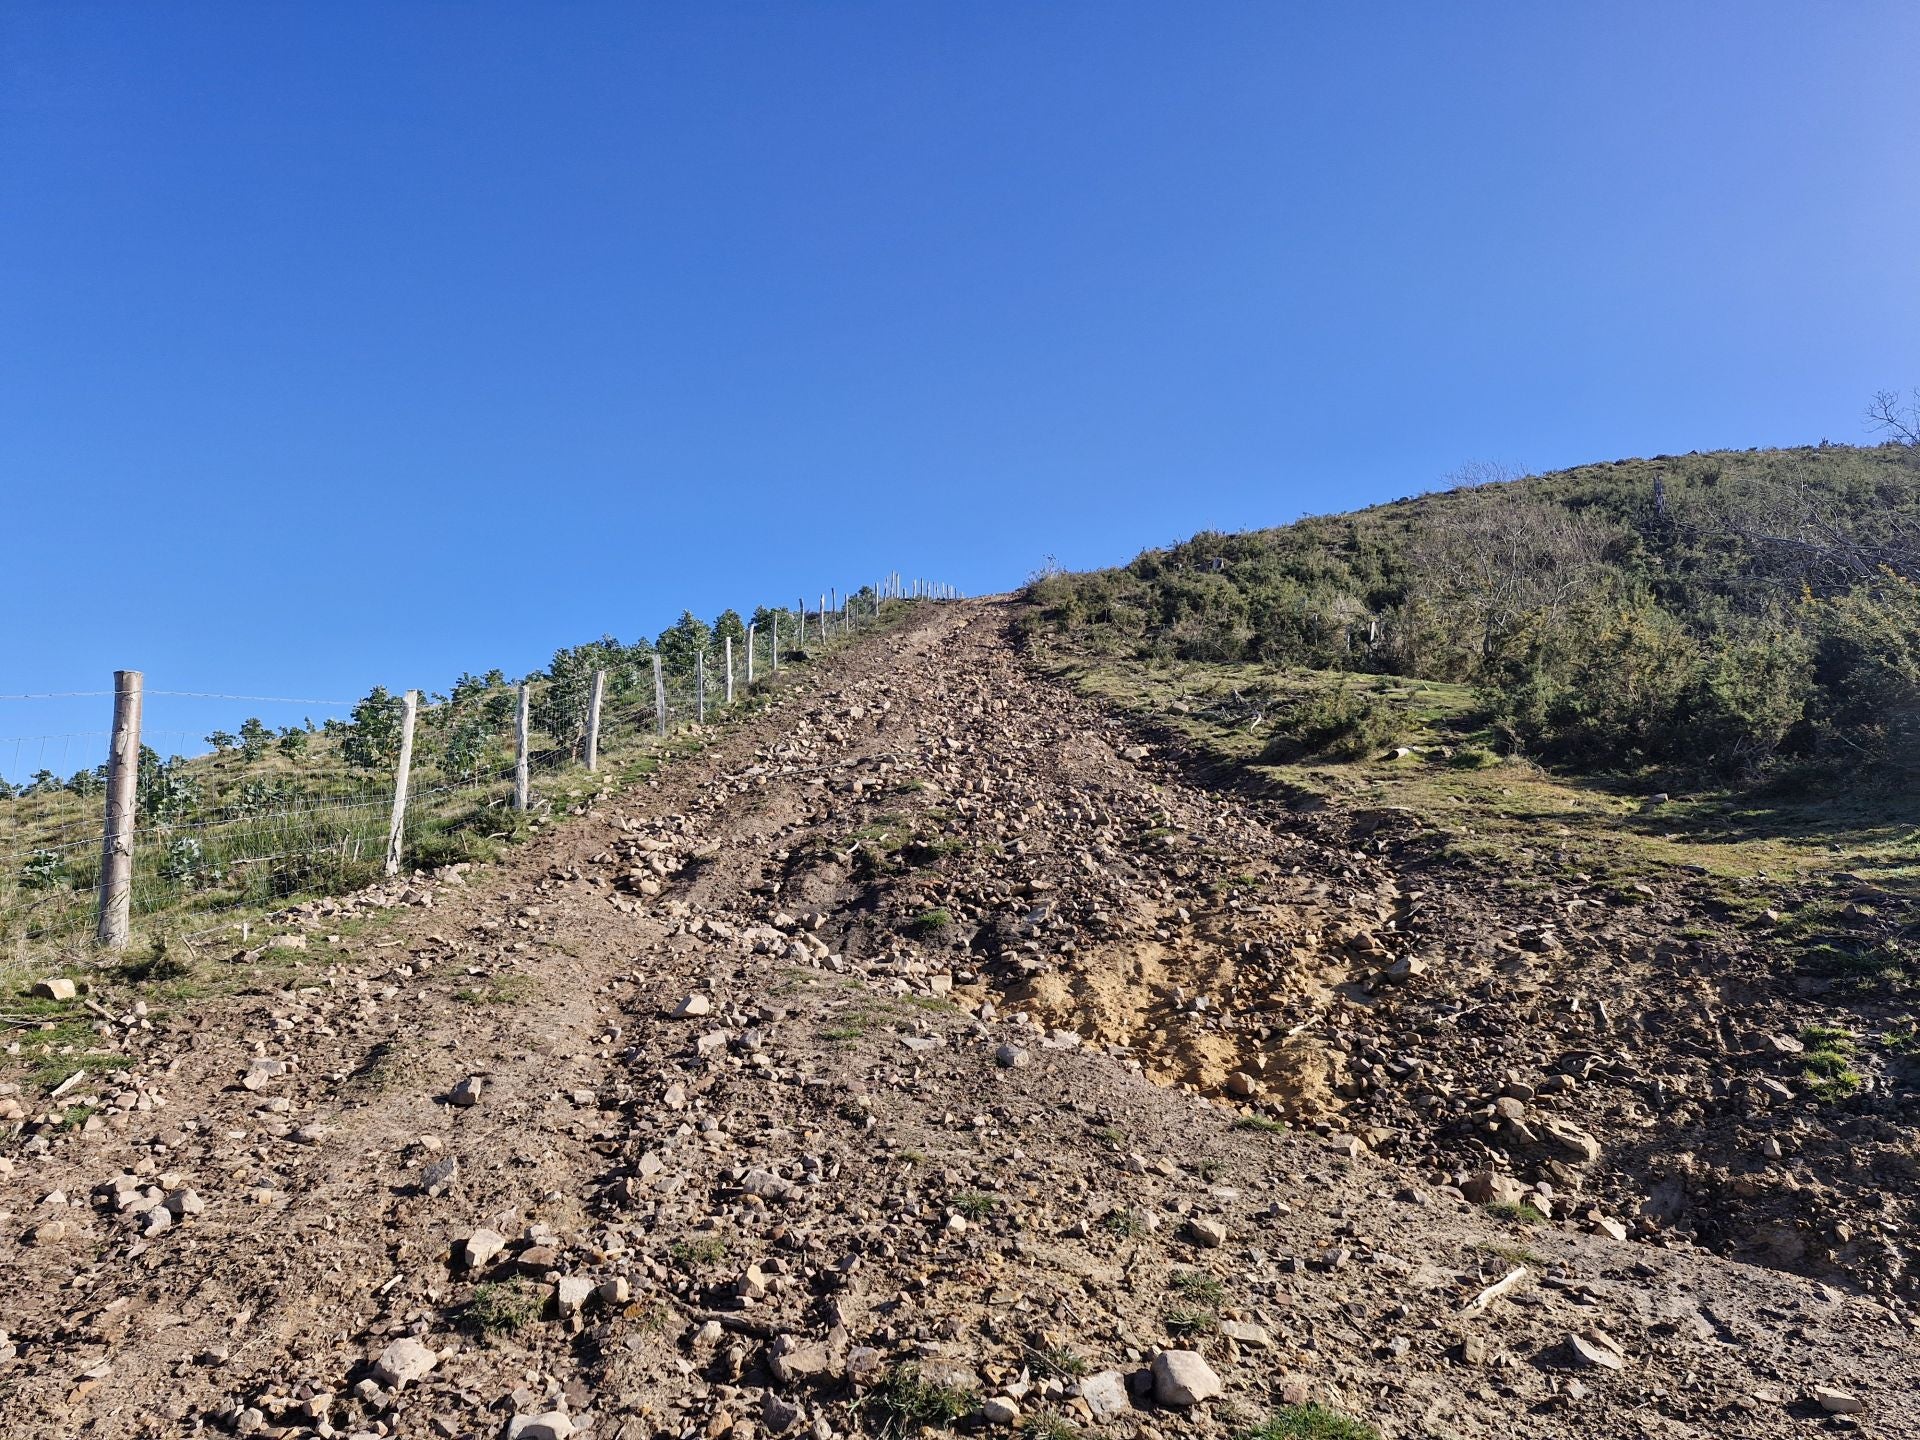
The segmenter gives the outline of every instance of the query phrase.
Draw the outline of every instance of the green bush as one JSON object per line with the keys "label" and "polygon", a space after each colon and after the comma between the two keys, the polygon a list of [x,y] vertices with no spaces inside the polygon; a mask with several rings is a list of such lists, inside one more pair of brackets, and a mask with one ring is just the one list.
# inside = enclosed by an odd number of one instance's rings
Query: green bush
{"label": "green bush", "polygon": [[22,889],[30,891],[44,891],[65,887],[67,876],[64,858],[60,852],[48,849],[41,849],[29,853],[21,864],[18,883]]}
{"label": "green bush", "polygon": [[1343,684],[1332,689],[1319,691],[1286,707],[1274,721],[1272,732],[1260,755],[1261,764],[1281,764],[1308,758],[1355,760],[1377,755],[1391,747],[1403,731],[1405,718],[1401,709],[1375,697],[1364,695]]}

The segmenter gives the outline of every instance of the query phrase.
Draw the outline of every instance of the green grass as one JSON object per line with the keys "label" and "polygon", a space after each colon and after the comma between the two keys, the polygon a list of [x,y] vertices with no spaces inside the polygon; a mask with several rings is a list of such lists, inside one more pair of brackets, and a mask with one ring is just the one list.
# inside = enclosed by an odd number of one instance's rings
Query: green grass
{"label": "green grass", "polygon": [[1110,1234],[1122,1238],[1138,1238],[1150,1233],[1145,1222],[1136,1211],[1129,1208],[1116,1208],[1105,1215],[1099,1224]]}
{"label": "green grass", "polygon": [[1174,1271],[1168,1276],[1166,1287],[1170,1297],[1177,1301],[1163,1313],[1163,1322],[1170,1333],[1181,1336],[1209,1334],[1217,1327],[1220,1309],[1227,1300],[1225,1289],[1216,1278],[1199,1270],[1183,1269]]}
{"label": "green grass", "polygon": [[947,1428],[972,1413],[977,1400],[971,1392],[957,1387],[933,1383],[924,1379],[917,1364],[907,1362],[892,1369],[879,1384],[855,1402],[855,1414],[879,1435],[895,1440],[927,1428]]}
{"label": "green grass", "polygon": [[50,1056],[33,1065],[28,1072],[28,1082],[43,1091],[50,1092],[77,1073],[86,1072],[92,1074],[128,1068],[138,1063],[135,1056],[117,1053]]}
{"label": "green grass", "polygon": [[723,1236],[716,1234],[705,1234],[675,1242],[669,1246],[669,1255],[677,1263],[683,1266],[701,1266],[714,1265],[725,1259],[730,1249],[728,1242]]}
{"label": "green grass", "polygon": [[951,913],[943,908],[934,908],[922,912],[908,921],[905,927],[907,933],[917,938],[928,939],[944,934],[954,923]]}
{"label": "green grass", "polygon": [[1048,1410],[1039,1412],[1024,1419],[1020,1424],[1020,1433],[1030,1440],[1079,1440],[1084,1432],[1057,1411]]}
{"label": "green grass", "polygon": [[1539,1209],[1525,1201],[1496,1201],[1482,1207],[1488,1214],[1501,1219],[1524,1224],[1543,1224],[1546,1218]]}
{"label": "green grass", "polygon": [[1250,1114],[1236,1118],[1232,1125],[1233,1129],[1267,1133],[1284,1133],[1290,1128],[1286,1122],[1260,1114]]}
{"label": "green grass", "polygon": [[454,998],[461,1003],[479,1006],[498,1006],[518,1004],[530,999],[538,992],[538,984],[531,976],[508,974],[489,977],[475,984],[461,987],[454,992]]}
{"label": "green grass", "polygon": [[966,1191],[950,1196],[948,1203],[952,1209],[970,1221],[983,1222],[994,1213],[999,1203],[999,1197],[986,1192]]}
{"label": "green grass", "polygon": [[[1082,693],[1177,736],[1204,778],[1298,802],[1323,801],[1354,810],[1402,807],[1444,839],[1435,854],[1467,867],[1512,875],[1535,869],[1586,874],[1630,904],[1645,900],[1630,884],[1670,880],[1681,865],[1705,869],[1695,882],[1739,909],[1756,911],[1783,888],[1847,870],[1895,893],[1920,895],[1919,806],[1909,787],[1898,784],[1868,789],[1827,786],[1755,792],[1694,787],[1655,808],[1645,804],[1649,784],[1637,777],[1557,773],[1500,756],[1470,685],[1282,666],[1057,653],[1050,668]],[[1252,719],[1319,704],[1342,689],[1352,698],[1394,707],[1402,742],[1419,753],[1402,761],[1376,755],[1336,762],[1320,756],[1264,760],[1269,730]],[[1854,938],[1808,958],[1809,967],[1876,984],[1896,983],[1915,958],[1905,948]],[[1173,833],[1158,825],[1141,838]]]}
{"label": "green grass", "polygon": [[544,1308],[547,1293],[527,1281],[516,1280],[504,1282],[488,1282],[476,1286],[465,1316],[473,1326],[488,1336],[516,1334],[538,1320]]}
{"label": "green grass", "polygon": [[1091,1364],[1086,1358],[1063,1346],[1041,1347],[1027,1347],[1023,1357],[1026,1365],[1032,1374],[1042,1379],[1055,1378],[1066,1380],[1076,1380],[1085,1376],[1091,1369]]}
{"label": "green grass", "polygon": [[1806,1091],[1820,1101],[1833,1103],[1846,1099],[1860,1090],[1864,1079],[1852,1064],[1859,1050],[1857,1038],[1849,1030],[1827,1025],[1811,1025],[1801,1030],[1800,1039],[1809,1047],[1801,1056],[1801,1081]]}
{"label": "green grass", "polygon": [[1380,1433],[1374,1426],[1314,1403],[1303,1405],[1285,1406],[1276,1411],[1261,1425],[1243,1432],[1239,1440],[1380,1440]]}
{"label": "green grass", "polygon": [[1198,1306],[1176,1306],[1168,1309],[1163,1316],[1163,1323],[1170,1334],[1183,1339],[1211,1333],[1218,1326],[1218,1314],[1213,1310]]}
{"label": "green grass", "polygon": [[1226,1295],[1221,1283],[1214,1277],[1199,1270],[1176,1270],[1169,1275],[1167,1286],[1170,1293],[1186,1301],[1215,1308],[1225,1305]]}

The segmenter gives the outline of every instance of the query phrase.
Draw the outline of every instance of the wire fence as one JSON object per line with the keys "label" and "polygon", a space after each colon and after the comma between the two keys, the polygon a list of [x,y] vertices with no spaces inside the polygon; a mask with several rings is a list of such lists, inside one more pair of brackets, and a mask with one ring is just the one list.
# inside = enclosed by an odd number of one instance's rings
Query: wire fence
{"label": "wire fence", "polygon": [[[759,704],[783,673],[899,618],[916,603],[961,598],[952,587],[890,579],[844,598],[830,591],[816,605],[757,610],[750,624],[729,611],[717,627],[684,620],[653,643],[604,640],[557,653],[551,667],[514,683],[499,673],[463,677],[448,694],[420,697],[397,839],[401,875],[492,855],[550,814],[573,807],[600,787],[635,780],[693,729]],[[221,702],[332,713],[277,726],[251,715],[229,731],[141,725],[124,899],[135,941],[159,935],[191,941],[247,934],[250,924],[309,899],[361,889],[387,873],[405,714],[404,695],[378,688],[357,702],[154,689],[142,694],[152,716],[163,719],[170,701]],[[115,875],[107,843],[110,729],[0,738],[0,759],[16,754],[0,792],[0,968],[74,965],[94,951]],[[0,701],[96,699],[111,707],[116,692],[0,696]]]}

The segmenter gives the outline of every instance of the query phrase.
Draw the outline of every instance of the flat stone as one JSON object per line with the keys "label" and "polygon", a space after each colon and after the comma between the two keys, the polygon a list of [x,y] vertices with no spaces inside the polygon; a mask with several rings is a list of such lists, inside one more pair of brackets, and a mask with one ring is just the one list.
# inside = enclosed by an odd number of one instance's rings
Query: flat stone
{"label": "flat stone", "polygon": [[435,1161],[424,1170],[422,1182],[423,1186],[429,1196],[438,1196],[446,1191],[458,1174],[459,1168],[457,1159],[450,1154]]}
{"label": "flat stone", "polygon": [[1002,1068],[1021,1068],[1031,1064],[1031,1053],[1024,1048],[1005,1042],[997,1048],[994,1055],[995,1063]]}
{"label": "flat stone", "polygon": [[1865,1402],[1851,1393],[1837,1388],[1816,1385],[1813,1391],[1813,1398],[1825,1412],[1833,1414],[1854,1414],[1865,1410]]}
{"label": "flat stone", "polygon": [[1196,1351],[1168,1350],[1157,1354],[1152,1363],[1153,1394],[1157,1403],[1184,1408],[1199,1404],[1222,1393],[1222,1383],[1203,1356]]}
{"label": "flat stone", "polygon": [[419,1379],[434,1369],[438,1362],[438,1354],[417,1339],[405,1337],[395,1341],[386,1347],[374,1363],[373,1376],[384,1386],[391,1388]]}
{"label": "flat stone", "polygon": [[1547,1139],[1582,1163],[1591,1163],[1599,1159],[1602,1149],[1597,1139],[1585,1130],[1557,1118],[1543,1118],[1538,1122]]}
{"label": "flat stone", "polygon": [[806,1341],[789,1334],[776,1336],[769,1349],[770,1365],[777,1379],[785,1384],[826,1373],[832,1363],[828,1345],[820,1341]]}
{"label": "flat stone", "polygon": [[71,978],[57,976],[45,978],[34,983],[30,992],[33,997],[57,1001],[71,1001],[77,997],[75,982]]}
{"label": "flat stone", "polygon": [[761,1422],[767,1433],[775,1435],[783,1434],[794,1427],[805,1416],[801,1407],[783,1396],[769,1390],[761,1400]]}
{"label": "flat stone", "polygon": [[1126,1413],[1132,1406],[1123,1373],[1116,1370],[1106,1370],[1082,1379],[1078,1385],[1079,1396],[1086,1403],[1095,1421],[1104,1422]]}
{"label": "flat stone", "polygon": [[1020,1417],[1020,1409],[1014,1401],[1004,1396],[997,1396],[986,1399],[981,1408],[981,1416],[988,1424],[1003,1427],[1009,1427],[1017,1423]]}
{"label": "flat stone", "polygon": [[465,1264],[469,1269],[481,1269],[505,1249],[507,1243],[505,1237],[495,1230],[482,1227],[472,1232],[466,1237],[462,1247]]}
{"label": "flat stone", "polygon": [[671,1012],[672,1018],[693,1018],[708,1015],[711,1011],[711,1002],[707,996],[698,992],[687,995]]}
{"label": "flat stone", "polygon": [[563,1316],[578,1313],[592,1296],[595,1288],[595,1281],[585,1276],[563,1276],[555,1282],[554,1293],[556,1309]]}
{"label": "flat stone", "polygon": [[1574,1364],[1584,1367],[1620,1370],[1625,1366],[1624,1356],[1616,1350],[1598,1341],[1576,1334],[1568,1337],[1568,1348]]}
{"label": "flat stone", "polygon": [[1221,1320],[1218,1326],[1219,1333],[1239,1344],[1262,1349],[1274,1349],[1277,1343],[1272,1333],[1264,1326],[1249,1322],[1229,1320]]}
{"label": "flat stone", "polygon": [[531,1415],[516,1415],[510,1420],[507,1435],[509,1440],[567,1440],[576,1433],[574,1424],[564,1411],[555,1410]]}
{"label": "flat stone", "polygon": [[1218,1221],[1203,1217],[1195,1217],[1188,1221],[1186,1227],[1187,1238],[1200,1248],[1217,1248],[1223,1245],[1228,1237],[1226,1227]]}

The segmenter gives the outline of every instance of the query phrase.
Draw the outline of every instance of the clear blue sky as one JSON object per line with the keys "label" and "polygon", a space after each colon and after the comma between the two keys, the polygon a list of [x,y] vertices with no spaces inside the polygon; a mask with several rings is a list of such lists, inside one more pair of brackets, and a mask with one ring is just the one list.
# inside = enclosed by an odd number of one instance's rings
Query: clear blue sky
{"label": "clear blue sky", "polygon": [[[324,697],[446,682],[462,668],[532,669],[559,643],[656,631],[685,605],[707,614],[907,568],[981,592],[1013,586],[1050,553],[1072,567],[1110,563],[1207,526],[1240,528],[1421,491],[1470,458],[1530,468],[1691,448],[1866,439],[1861,410],[1875,388],[1920,384],[1920,8],[1910,4],[1224,4],[75,4],[11,0],[0,17],[0,693],[99,688],[116,665],[144,668],[153,687]],[[0,735],[98,727],[100,706],[0,703]]]}

